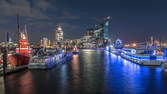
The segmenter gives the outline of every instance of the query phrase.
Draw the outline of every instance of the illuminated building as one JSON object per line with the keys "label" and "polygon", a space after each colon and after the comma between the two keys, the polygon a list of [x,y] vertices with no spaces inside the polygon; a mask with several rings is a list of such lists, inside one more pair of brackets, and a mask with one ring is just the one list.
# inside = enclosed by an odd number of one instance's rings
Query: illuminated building
{"label": "illuminated building", "polygon": [[41,41],[41,46],[45,48],[47,48],[49,46],[49,42],[48,38],[44,37]]}
{"label": "illuminated building", "polygon": [[103,25],[103,36],[105,40],[109,40],[109,23],[110,17],[108,17],[107,16],[106,21]]}
{"label": "illuminated building", "polygon": [[60,25],[57,25],[55,32],[55,40],[54,44],[55,42],[54,46],[57,48],[60,48],[58,47],[63,48],[64,46],[63,35],[63,31]]}
{"label": "illuminated building", "polygon": [[55,40],[56,42],[60,42],[63,41],[63,31],[60,25],[58,25],[55,31]]}
{"label": "illuminated building", "polygon": [[[104,47],[109,44],[110,41],[109,36],[109,22],[110,18],[108,17],[100,24],[95,26],[95,27],[87,29],[87,30],[84,35],[85,36],[83,36],[79,39],[72,42],[69,42],[65,40],[64,43],[67,47],[67,45],[72,45],[72,46],[76,45],[81,48],[97,48]],[[56,30],[56,38],[55,36],[56,43],[56,47],[58,44],[59,48],[61,43],[62,44],[63,43],[59,40],[63,39],[63,33],[61,28],[59,24],[58,27]],[[60,35],[59,33],[60,31]]]}
{"label": "illuminated building", "polygon": [[109,22],[110,18],[108,16],[103,23],[98,25],[97,24],[95,28],[88,29],[83,37],[80,39],[82,43],[82,46],[86,48],[94,48],[105,47],[109,42]]}

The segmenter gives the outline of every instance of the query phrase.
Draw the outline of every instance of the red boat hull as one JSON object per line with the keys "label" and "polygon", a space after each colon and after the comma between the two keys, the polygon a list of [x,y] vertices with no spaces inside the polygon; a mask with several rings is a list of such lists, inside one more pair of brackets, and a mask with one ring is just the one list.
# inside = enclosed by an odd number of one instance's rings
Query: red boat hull
{"label": "red boat hull", "polygon": [[29,64],[30,56],[31,55],[21,54],[14,54],[16,55],[12,55],[8,56],[8,60],[11,65],[14,66],[28,65]]}

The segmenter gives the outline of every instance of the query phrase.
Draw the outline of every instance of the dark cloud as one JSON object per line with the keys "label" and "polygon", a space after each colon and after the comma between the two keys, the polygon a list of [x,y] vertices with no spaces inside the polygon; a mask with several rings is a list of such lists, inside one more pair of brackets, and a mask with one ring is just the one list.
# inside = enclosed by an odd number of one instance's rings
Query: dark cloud
{"label": "dark cloud", "polygon": [[[0,16],[17,16],[15,15],[20,14],[20,16],[28,17],[38,19],[45,19],[49,17],[45,14],[41,12],[43,11],[40,10],[41,7],[45,8],[45,10],[49,7],[46,5],[50,3],[43,4],[45,3],[41,4],[36,3],[38,4],[37,5],[31,6],[31,2],[30,4],[29,0],[1,0],[0,3],[0,11],[2,12]],[[33,7],[36,6],[38,7]],[[43,0],[39,0],[41,1]]]}
{"label": "dark cloud", "polygon": [[[74,32],[76,27],[79,28],[78,25],[75,25],[71,23],[70,24],[64,20],[76,20],[80,19],[80,17],[76,15],[74,15],[70,12],[65,10],[61,11],[62,12],[57,11],[57,8],[55,3],[53,4],[47,0],[1,0],[0,3],[0,12],[1,10],[0,18],[2,18],[0,22],[1,26],[3,25],[4,26],[0,29],[4,31],[2,32],[0,32],[0,35],[5,35],[5,32],[15,32],[15,34],[17,29],[16,20],[16,15],[19,14],[20,16],[20,22],[23,26],[23,24],[28,24],[29,31],[28,31],[31,37],[29,38],[33,40],[33,37],[35,40],[41,38],[42,34],[46,34],[43,36],[50,37],[52,40],[54,36],[51,37],[49,33],[53,32],[56,27],[56,24],[63,23],[62,25],[65,25],[62,27],[65,27],[65,30],[70,30]],[[49,13],[48,10],[53,10],[57,13]],[[11,37],[12,36],[16,35],[13,33],[11,33]],[[1,37],[1,40],[5,39],[3,38],[5,37]],[[7,27],[10,26],[10,28]],[[35,34],[36,36],[36,37],[34,36]],[[68,35],[67,37],[69,37]],[[67,29],[68,28],[70,29]],[[41,33],[42,32],[44,33]]]}
{"label": "dark cloud", "polygon": [[68,39],[73,39],[78,38],[83,35],[83,33],[82,29],[79,29],[83,27],[82,26],[74,24],[66,23],[60,23],[61,26],[62,24],[63,31],[64,33],[64,37]]}
{"label": "dark cloud", "polygon": [[20,16],[20,22],[21,26],[27,24],[29,35],[30,33],[30,39],[34,41],[34,40],[38,40],[42,37],[45,36],[51,39],[54,39],[54,31],[57,24],[61,24],[64,31],[65,38],[77,38],[81,37],[86,30],[91,27],[102,22],[104,17],[111,16],[112,20],[110,27],[110,32],[114,39],[118,37],[123,39],[127,41],[135,40],[142,41],[147,37],[152,36],[150,35],[161,37],[166,40],[166,35],[165,37],[167,26],[167,15],[166,8],[167,10],[166,1],[158,0],[142,0],[138,1],[130,0],[76,0],[0,0],[0,40],[5,40],[4,36],[6,32],[10,32],[10,33],[14,40],[15,38],[17,27],[16,20],[16,16],[19,12]]}
{"label": "dark cloud", "polygon": [[80,17],[72,14],[71,13],[67,11],[63,11],[62,15],[63,14],[64,15],[58,18],[63,19],[67,19],[76,20],[80,19]]}

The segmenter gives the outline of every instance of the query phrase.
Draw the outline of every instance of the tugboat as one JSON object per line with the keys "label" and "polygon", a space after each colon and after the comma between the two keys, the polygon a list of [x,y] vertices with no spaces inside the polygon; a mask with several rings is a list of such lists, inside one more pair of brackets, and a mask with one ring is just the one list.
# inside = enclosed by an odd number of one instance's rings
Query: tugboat
{"label": "tugboat", "polygon": [[9,72],[24,68],[26,68],[29,62],[31,55],[31,49],[28,41],[28,37],[27,33],[26,24],[24,30],[20,32],[19,30],[19,42],[15,52],[8,54],[8,61],[7,72]]}
{"label": "tugboat", "polygon": [[77,47],[75,46],[72,51],[72,52],[74,55],[79,54],[79,51]]}
{"label": "tugboat", "polygon": [[[6,46],[8,50],[7,53],[8,51],[7,56],[7,64],[5,65],[8,65],[4,67],[6,67],[5,70],[6,68],[6,73],[10,73],[12,72],[19,71],[21,69],[27,68],[29,61],[31,57],[31,48],[29,44],[27,31],[26,24],[23,30],[20,30],[19,23],[19,16],[17,16],[18,30],[18,46],[17,44],[16,49],[9,50],[8,45],[9,44],[5,44],[5,46]],[[2,68],[3,63],[2,56],[0,58],[0,65]],[[7,35],[7,41],[8,39],[8,33]]]}

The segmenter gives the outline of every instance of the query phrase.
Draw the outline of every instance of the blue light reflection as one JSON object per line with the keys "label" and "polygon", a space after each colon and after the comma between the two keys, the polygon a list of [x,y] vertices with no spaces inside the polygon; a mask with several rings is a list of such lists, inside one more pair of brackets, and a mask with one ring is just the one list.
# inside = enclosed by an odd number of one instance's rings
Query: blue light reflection
{"label": "blue light reflection", "polygon": [[137,64],[133,63],[111,53],[109,53],[105,51],[104,53],[105,55],[105,63],[106,67],[105,72],[105,82],[108,87],[109,85],[109,87],[105,89],[109,92],[114,92],[111,90],[115,90],[115,93],[119,93],[120,94],[124,92],[124,93],[131,94],[142,94],[148,92],[153,92],[150,90],[148,90],[148,87],[150,87],[150,84],[153,85],[154,93],[161,94],[165,91],[160,91],[163,86],[162,80],[161,73],[162,72],[160,67],[159,67],[141,66]]}

